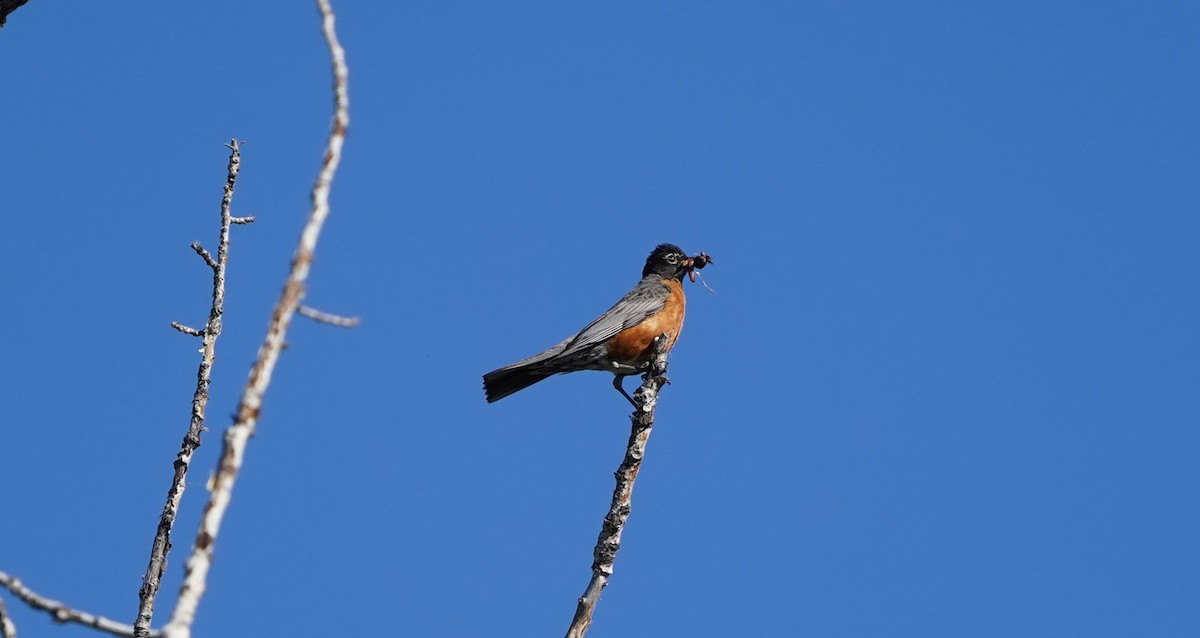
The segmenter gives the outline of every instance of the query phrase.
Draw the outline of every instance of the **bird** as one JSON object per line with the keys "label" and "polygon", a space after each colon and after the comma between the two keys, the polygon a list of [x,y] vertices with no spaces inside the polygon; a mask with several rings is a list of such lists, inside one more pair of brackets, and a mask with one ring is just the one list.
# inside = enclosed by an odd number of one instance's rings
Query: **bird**
{"label": "bird", "polygon": [[682,328],[686,304],[682,281],[686,273],[695,282],[695,270],[712,262],[712,258],[703,252],[690,258],[677,245],[665,243],[656,246],[646,259],[641,279],[632,290],[608,310],[577,333],[545,351],[484,374],[483,381],[487,402],[492,403],[554,375],[583,370],[609,371],[615,375],[613,386],[636,408],[637,404],[621,385],[625,377],[645,370],[649,365],[655,338],[666,334],[665,353],[674,346]]}

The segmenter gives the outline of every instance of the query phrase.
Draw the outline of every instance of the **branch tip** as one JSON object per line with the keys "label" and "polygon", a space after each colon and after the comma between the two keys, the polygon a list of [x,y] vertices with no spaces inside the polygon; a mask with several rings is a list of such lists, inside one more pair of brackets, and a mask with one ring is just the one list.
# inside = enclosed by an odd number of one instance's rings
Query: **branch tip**
{"label": "branch tip", "polygon": [[218,264],[213,258],[211,254],[197,241],[192,243],[191,247],[205,262],[208,266],[214,270],[218,268]]}
{"label": "branch tip", "polygon": [[171,327],[182,333],[192,336],[199,337],[203,336],[204,332],[190,327],[177,322],[172,322]]}
{"label": "branch tip", "polygon": [[305,305],[300,305],[297,311],[301,315],[318,322],[336,326],[349,328],[355,327],[361,322],[361,318],[356,316],[350,317],[323,312]]}

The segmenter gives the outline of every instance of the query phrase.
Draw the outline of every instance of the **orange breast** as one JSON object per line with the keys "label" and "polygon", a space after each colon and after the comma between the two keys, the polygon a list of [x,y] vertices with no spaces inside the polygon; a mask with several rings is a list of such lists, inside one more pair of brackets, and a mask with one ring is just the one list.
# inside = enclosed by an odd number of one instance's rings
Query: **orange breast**
{"label": "orange breast", "polygon": [[608,346],[608,359],[629,365],[642,365],[648,361],[650,347],[656,337],[664,333],[668,335],[666,347],[668,351],[673,347],[681,331],[684,319],[686,302],[681,282],[674,279],[665,279],[660,282],[669,288],[670,292],[663,309],[657,314],[646,319],[637,325],[623,331],[610,339]]}

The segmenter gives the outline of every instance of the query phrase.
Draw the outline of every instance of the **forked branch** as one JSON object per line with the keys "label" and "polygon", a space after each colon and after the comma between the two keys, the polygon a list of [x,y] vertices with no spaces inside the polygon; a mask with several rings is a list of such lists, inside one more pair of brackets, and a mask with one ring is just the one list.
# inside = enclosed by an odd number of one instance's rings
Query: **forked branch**
{"label": "forked branch", "polygon": [[[134,627],[117,622],[107,618],[76,610],[61,602],[40,595],[25,586],[18,578],[0,571],[0,585],[33,609],[47,612],[58,622],[84,625],[116,636],[129,637],[134,636]],[[0,613],[0,634],[7,638],[17,633],[6,613]],[[157,638],[158,634],[152,631],[149,638]],[[0,612],[3,612],[3,603],[0,601]]]}
{"label": "forked branch", "polygon": [[172,327],[185,334],[202,338],[203,342],[197,376],[197,383],[193,398],[189,426],[173,465],[174,473],[156,532],[148,565],[139,594],[139,610],[134,626],[134,635],[143,638],[149,635],[155,601],[167,563],[167,555],[171,548],[170,536],[186,484],[186,476],[193,453],[200,446],[215,354],[215,343],[221,332],[229,245],[230,227],[235,219],[230,212],[236,182],[240,169],[240,145],[235,138],[227,146],[230,150],[227,168],[227,176],[220,207],[220,227],[217,255],[216,259],[196,241],[191,246],[212,271],[212,300],[209,317],[203,329],[198,330],[173,321]]}

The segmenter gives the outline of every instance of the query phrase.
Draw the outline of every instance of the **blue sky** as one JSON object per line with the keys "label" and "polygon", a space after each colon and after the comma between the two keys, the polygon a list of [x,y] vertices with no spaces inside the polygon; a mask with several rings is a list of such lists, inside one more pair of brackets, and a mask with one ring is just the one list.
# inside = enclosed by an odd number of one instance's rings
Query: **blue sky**
{"label": "blue sky", "polygon": [[[1200,417],[1200,197],[1195,186],[1200,144],[1200,8],[1190,3],[626,3],[607,5],[338,2],[339,29],[351,69],[352,128],[310,287],[311,305],[364,319],[354,331],[297,322],[273,385],[222,535],[196,630],[202,635],[561,636],[587,581],[592,550],[628,433],[628,407],[599,372],[556,377],[493,405],[484,403],[479,375],[545,348],[579,329],[634,285],[647,252],[660,241],[716,256],[690,301],[621,551],[589,636],[1193,636],[1200,633]],[[5,69],[0,290],[6,339],[0,408],[0,566],[42,593],[129,623],[189,408],[200,344],[169,329],[171,320],[200,325],[207,314],[209,273],[187,244],[214,246],[228,138],[246,141],[234,212],[259,221],[234,229],[227,301],[205,441],[195,460],[155,625],[169,615],[214,461],[294,248],[330,119],[329,65],[313,7],[238,3],[35,3],[16,11],[0,34]],[[5,596],[23,636],[85,636],[84,628],[59,628]]]}

